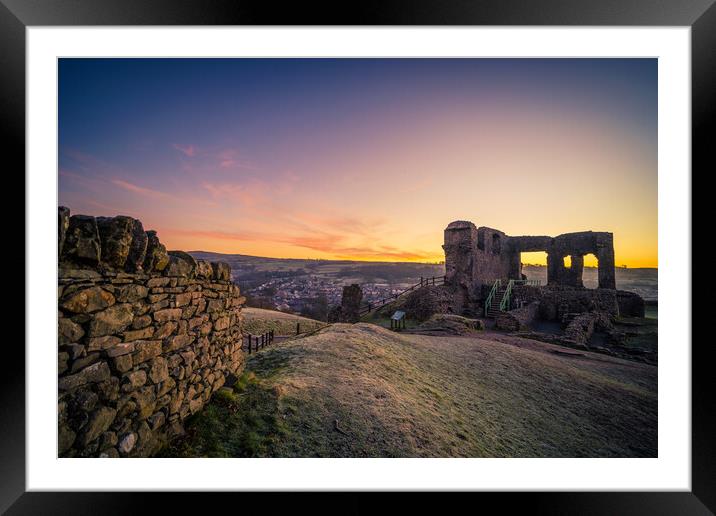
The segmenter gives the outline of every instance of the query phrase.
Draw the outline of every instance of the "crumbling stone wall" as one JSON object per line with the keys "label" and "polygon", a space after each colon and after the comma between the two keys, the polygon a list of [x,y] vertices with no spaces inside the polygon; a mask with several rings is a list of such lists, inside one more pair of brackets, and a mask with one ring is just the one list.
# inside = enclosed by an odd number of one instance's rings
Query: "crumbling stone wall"
{"label": "crumbling stone wall", "polygon": [[154,454],[164,441],[183,432],[182,420],[199,410],[224,383],[227,375],[239,373],[245,363],[241,345],[241,308],[244,302],[238,287],[230,282],[230,268],[226,263],[197,261],[184,252],[167,251],[153,231],[144,231],[141,222],[129,217],[97,218],[70,214],[66,208],[59,209],[58,341],[58,455],[65,457],[145,457]]}
{"label": "crumbling stone wall", "polygon": [[619,313],[621,316],[634,317],[645,317],[645,302],[642,297],[635,293],[626,291],[619,290],[616,292],[617,296],[617,300],[619,308]]}
{"label": "crumbling stone wall", "polygon": [[[594,254],[598,260],[598,285],[600,289],[616,290],[613,239],[613,233],[589,231],[563,234],[556,237],[542,236],[509,236],[498,230],[486,227],[477,227],[470,221],[454,221],[448,225],[444,232],[444,244],[446,273],[445,284],[452,289],[463,313],[477,313],[488,289],[498,278],[504,281],[525,279],[521,267],[521,252],[545,251],[547,255],[548,275],[548,286],[560,286],[583,287],[582,277],[585,255]],[[564,266],[564,259],[569,256],[571,260],[571,267]]]}
{"label": "crumbling stone wall", "polygon": [[533,322],[538,318],[540,301],[534,301],[522,307],[512,310],[499,313],[495,320],[495,328],[507,331],[516,331],[528,329]]}
{"label": "crumbling stone wall", "polygon": [[613,332],[614,328],[609,315],[602,312],[587,312],[589,313],[572,314],[570,319],[567,323],[561,341],[563,343],[577,347],[585,347],[596,330],[608,332]]}
{"label": "crumbling stone wall", "polygon": [[561,321],[565,314],[598,311],[614,316],[620,315],[620,308],[617,297],[624,291],[605,289],[590,289],[565,286],[553,286],[539,287],[524,285],[515,285],[512,293],[513,299],[518,299],[524,304],[539,302],[539,318],[546,321]]}
{"label": "crumbling stone wall", "polygon": [[[406,295],[399,309],[405,311],[407,317],[421,322],[426,320],[437,314],[456,314],[453,296],[453,292],[449,289],[443,286],[426,286],[415,290]],[[389,317],[392,313],[392,308],[383,315]]]}
{"label": "crumbling stone wall", "polygon": [[[509,243],[510,251],[517,255],[522,252],[546,251],[547,255],[548,284],[581,287],[583,286],[582,277],[585,255],[594,254],[598,261],[598,288],[616,289],[613,238],[613,234],[608,232],[600,232],[586,231],[563,234],[553,238],[547,237],[521,236],[509,237]],[[564,267],[564,257],[571,257],[571,267]],[[516,272],[513,268],[511,278],[519,279],[521,270]]]}

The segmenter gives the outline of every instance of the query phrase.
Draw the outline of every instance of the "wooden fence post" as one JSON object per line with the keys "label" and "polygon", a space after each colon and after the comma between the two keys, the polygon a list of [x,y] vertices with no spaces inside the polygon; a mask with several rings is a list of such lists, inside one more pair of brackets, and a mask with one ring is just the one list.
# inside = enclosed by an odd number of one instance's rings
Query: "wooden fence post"
{"label": "wooden fence post", "polygon": [[300,333],[300,322],[297,322],[296,327],[296,335],[299,335]]}
{"label": "wooden fence post", "polygon": [[249,334],[247,335],[248,341],[248,354],[252,353],[251,352],[251,341],[252,337],[251,334]]}
{"label": "wooden fence post", "polygon": [[259,337],[257,336],[255,337],[255,341],[256,351],[260,350],[259,349]]}

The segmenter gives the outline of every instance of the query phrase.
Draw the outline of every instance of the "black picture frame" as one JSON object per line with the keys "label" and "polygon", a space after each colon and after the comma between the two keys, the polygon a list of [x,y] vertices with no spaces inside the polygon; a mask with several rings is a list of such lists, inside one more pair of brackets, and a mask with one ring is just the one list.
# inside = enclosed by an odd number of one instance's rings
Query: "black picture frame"
{"label": "black picture frame", "polygon": [[[125,25],[462,25],[691,26],[692,120],[692,181],[709,170],[712,143],[707,135],[714,133],[716,122],[716,7],[713,0],[527,0],[424,1],[364,1],[348,4],[336,2],[329,5],[286,2],[279,7],[272,2],[234,0],[0,0],[0,102],[2,141],[6,156],[14,157],[16,170],[25,170],[25,29],[32,26]],[[712,514],[716,509],[716,437],[714,383],[709,358],[709,338],[692,347],[692,492],[592,493],[486,493],[478,503],[497,502],[502,510],[529,506],[529,512],[607,514]],[[122,514],[150,507],[137,499],[138,493],[25,493],[25,379],[24,374],[25,350],[15,342],[4,346],[4,361],[14,364],[0,375],[0,510],[12,514]],[[329,511],[334,514],[367,512],[383,502],[374,495],[359,497],[354,494]],[[164,513],[180,507],[185,513],[196,501],[175,493],[161,498]],[[283,505],[293,511],[305,504],[315,512],[317,506],[301,497],[288,501],[282,496],[271,494],[272,513]],[[212,505],[226,503],[231,495],[212,495]],[[245,507],[258,495],[239,494]],[[422,505],[422,495],[415,494],[411,502]]]}

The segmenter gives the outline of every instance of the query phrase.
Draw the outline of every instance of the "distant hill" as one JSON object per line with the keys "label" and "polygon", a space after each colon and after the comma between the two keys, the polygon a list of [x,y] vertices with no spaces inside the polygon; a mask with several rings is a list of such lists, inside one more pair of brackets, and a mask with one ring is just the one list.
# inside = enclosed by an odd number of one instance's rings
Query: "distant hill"
{"label": "distant hill", "polygon": [[289,258],[262,257],[249,255],[220,253],[204,251],[189,251],[188,253],[197,259],[208,260],[221,260],[229,262],[249,263],[264,262],[283,262],[292,263],[296,265],[321,263],[330,264],[342,264],[373,265],[377,264],[382,265],[391,264],[416,266],[427,265],[444,267],[444,265],[431,263],[409,262],[398,262],[351,260],[341,260]]}

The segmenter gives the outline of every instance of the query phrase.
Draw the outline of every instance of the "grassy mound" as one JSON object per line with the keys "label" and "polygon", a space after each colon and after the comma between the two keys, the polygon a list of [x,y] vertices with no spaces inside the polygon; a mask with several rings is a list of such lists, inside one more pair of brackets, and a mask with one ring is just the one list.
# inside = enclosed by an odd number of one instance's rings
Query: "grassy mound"
{"label": "grassy mound", "polygon": [[257,308],[242,308],[243,320],[243,332],[246,334],[259,335],[274,330],[276,336],[287,335],[295,335],[297,323],[300,323],[300,329],[301,333],[310,332],[325,326],[327,323],[304,317],[272,310],[261,309]]}
{"label": "grassy mound", "polygon": [[470,335],[482,330],[484,330],[484,324],[481,320],[473,319],[451,314],[435,314],[417,328],[411,331],[413,333],[424,333],[438,335]]}
{"label": "grassy mound", "polygon": [[336,324],[311,336],[284,342],[249,357],[246,371],[233,392],[219,395],[187,424],[189,437],[164,452],[165,456],[308,457],[654,457],[657,453],[656,367],[591,353],[560,353],[564,348],[531,340],[485,332],[473,337],[439,337],[394,333],[371,324],[360,323],[355,325]]}

